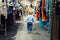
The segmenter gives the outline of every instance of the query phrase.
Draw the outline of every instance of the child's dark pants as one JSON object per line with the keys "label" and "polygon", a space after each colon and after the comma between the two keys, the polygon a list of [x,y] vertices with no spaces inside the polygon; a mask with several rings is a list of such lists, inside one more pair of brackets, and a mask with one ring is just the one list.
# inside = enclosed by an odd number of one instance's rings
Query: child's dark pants
{"label": "child's dark pants", "polygon": [[33,26],[32,22],[28,22],[27,25],[27,27],[28,31],[32,31],[32,26]]}

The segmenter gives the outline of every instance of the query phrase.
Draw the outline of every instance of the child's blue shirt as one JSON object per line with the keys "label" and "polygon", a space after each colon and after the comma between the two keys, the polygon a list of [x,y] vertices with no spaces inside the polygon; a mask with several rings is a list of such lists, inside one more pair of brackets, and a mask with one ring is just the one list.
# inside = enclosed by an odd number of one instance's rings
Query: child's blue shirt
{"label": "child's blue shirt", "polygon": [[26,18],[26,22],[34,22],[34,18],[33,15],[28,15]]}

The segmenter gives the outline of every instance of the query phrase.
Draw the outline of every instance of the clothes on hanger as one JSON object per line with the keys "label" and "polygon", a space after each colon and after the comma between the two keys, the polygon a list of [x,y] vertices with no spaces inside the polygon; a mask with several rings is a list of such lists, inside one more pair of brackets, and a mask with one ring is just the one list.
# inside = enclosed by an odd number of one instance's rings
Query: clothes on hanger
{"label": "clothes on hanger", "polygon": [[2,13],[1,16],[1,25],[3,29],[5,25],[5,17]]}
{"label": "clothes on hanger", "polygon": [[8,16],[7,14],[7,26],[9,26],[13,24],[14,22],[13,18],[13,14],[11,12]]}

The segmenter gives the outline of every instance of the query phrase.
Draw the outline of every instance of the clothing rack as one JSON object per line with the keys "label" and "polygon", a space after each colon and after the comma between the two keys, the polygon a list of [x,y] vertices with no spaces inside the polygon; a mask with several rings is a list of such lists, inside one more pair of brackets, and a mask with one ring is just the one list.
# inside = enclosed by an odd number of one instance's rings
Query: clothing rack
{"label": "clothing rack", "polygon": [[[7,1],[3,0],[2,4],[3,3],[4,4],[0,6],[0,8],[3,8],[1,9],[0,10],[0,30],[3,31],[4,31],[5,35],[7,35],[7,31],[6,20],[7,15],[3,15],[8,13],[4,13],[8,10],[6,10],[6,3],[5,2]],[[4,14],[2,14],[3,11]],[[5,12],[4,10],[5,8]]]}
{"label": "clothing rack", "polygon": [[2,14],[0,12],[0,29],[1,31],[5,31],[5,35],[7,35],[7,28],[6,23],[6,19],[4,20],[4,24],[1,23],[1,16]]}
{"label": "clothing rack", "polygon": [[[8,8],[7,0],[5,0],[4,2],[1,2],[5,4],[6,11],[3,10],[2,11],[4,13],[3,16],[5,18],[1,19],[1,16],[2,14],[0,13],[0,27],[4,27],[4,28],[0,28],[1,31],[5,31],[5,35],[7,35],[7,27],[9,27],[9,26],[14,25],[16,19],[15,20],[16,12],[15,12],[16,10],[13,10],[13,7],[15,7],[15,6],[10,6],[11,10],[9,10],[9,12],[8,11],[9,8]],[[4,24],[1,23],[1,22],[3,22]],[[7,13],[4,12],[7,12]],[[2,7],[1,8],[2,8]],[[12,8],[11,7],[12,7]],[[11,11],[12,10],[12,11]],[[11,12],[10,11],[11,11]],[[6,15],[5,14],[6,14]],[[4,19],[4,20],[3,20]],[[3,20],[3,21],[2,21]],[[3,21],[4,21],[4,22]]]}
{"label": "clothing rack", "polygon": [[[52,25],[50,24],[51,23],[51,20],[50,20],[51,18],[50,17],[51,17],[51,15],[49,15],[49,10],[53,10],[51,9],[51,5],[50,4],[52,4],[52,3],[50,3],[51,2],[50,0],[42,0],[39,2],[40,4],[38,5],[38,8],[39,9],[38,12],[39,12],[39,25],[40,27],[44,27],[44,29],[48,30],[48,32],[50,32],[50,26]],[[50,1],[50,2],[49,2]],[[49,3],[48,2],[49,2]],[[46,3],[47,3],[47,4]],[[51,12],[50,12],[51,13]],[[49,22],[50,22],[50,23]]]}

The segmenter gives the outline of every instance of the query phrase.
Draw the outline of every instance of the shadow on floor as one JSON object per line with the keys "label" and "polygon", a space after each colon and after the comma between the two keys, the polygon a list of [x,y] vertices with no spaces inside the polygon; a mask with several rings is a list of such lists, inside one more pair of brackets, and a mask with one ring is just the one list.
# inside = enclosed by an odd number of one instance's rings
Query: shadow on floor
{"label": "shadow on floor", "polygon": [[7,36],[4,36],[2,33],[0,36],[0,40],[15,40],[16,39],[15,35],[16,36],[18,29],[21,29],[18,31],[21,31],[23,27],[20,27],[24,25],[23,24],[19,23],[21,24],[16,24],[12,26],[10,26],[7,28],[8,32]]}

